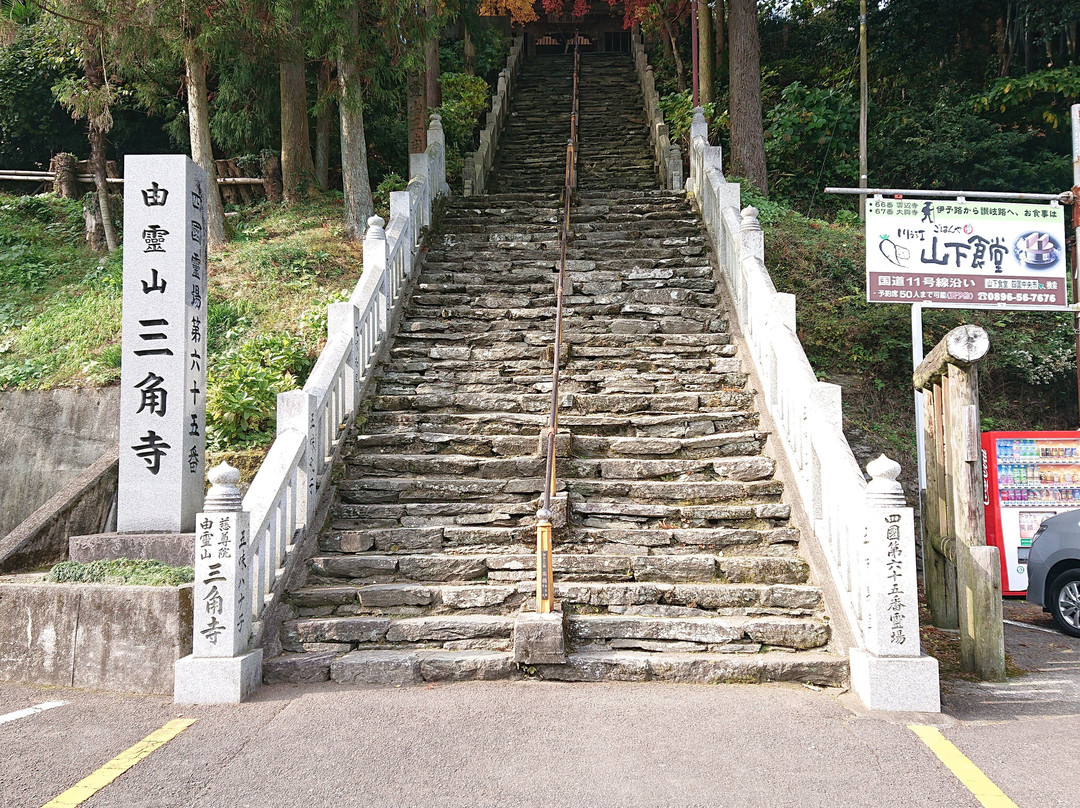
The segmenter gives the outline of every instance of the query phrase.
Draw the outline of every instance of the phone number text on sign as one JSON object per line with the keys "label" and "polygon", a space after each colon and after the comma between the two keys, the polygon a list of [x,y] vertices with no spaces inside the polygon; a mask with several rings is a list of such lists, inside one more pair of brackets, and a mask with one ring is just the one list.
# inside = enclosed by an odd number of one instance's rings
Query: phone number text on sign
{"label": "phone number text on sign", "polygon": [[926,303],[939,307],[978,308],[1058,309],[1066,307],[1064,212],[1059,204],[965,203],[948,200],[888,199],[868,199],[866,224],[867,298],[869,302],[898,303]]}

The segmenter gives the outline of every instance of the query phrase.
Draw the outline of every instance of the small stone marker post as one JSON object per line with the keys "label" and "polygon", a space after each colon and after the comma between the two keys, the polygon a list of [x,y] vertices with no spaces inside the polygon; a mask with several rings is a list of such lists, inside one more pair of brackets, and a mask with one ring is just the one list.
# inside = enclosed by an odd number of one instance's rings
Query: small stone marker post
{"label": "small stone marker post", "polygon": [[897,478],[901,470],[900,465],[882,455],[866,466],[871,479],[866,488],[864,557],[862,561],[867,583],[863,596],[864,623],[867,627],[864,650],[852,649],[850,653],[852,687],[869,709],[938,712],[940,708],[937,659],[921,654],[918,613],[913,510],[905,505],[903,490]]}
{"label": "small stone marker post", "polygon": [[262,648],[248,652],[252,628],[249,514],[244,511],[238,486],[239,472],[223,462],[209,473],[211,485],[203,511],[196,516],[193,654],[175,663],[174,701],[178,703],[239,703],[255,690],[261,680]]}
{"label": "small stone marker post", "polygon": [[117,527],[119,532],[191,532],[204,490],[207,286],[207,247],[206,172],[184,155],[138,155],[125,158],[124,239],[121,398]]}

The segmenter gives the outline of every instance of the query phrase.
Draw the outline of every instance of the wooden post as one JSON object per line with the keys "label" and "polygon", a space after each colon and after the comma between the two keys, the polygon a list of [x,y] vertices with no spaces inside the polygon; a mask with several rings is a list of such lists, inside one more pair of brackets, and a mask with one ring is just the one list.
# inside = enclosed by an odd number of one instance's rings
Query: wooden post
{"label": "wooden post", "polygon": [[51,162],[50,169],[55,175],[53,186],[54,193],[63,198],[77,198],[81,197],[77,176],[77,162],[73,154],[62,153],[54,156]]}
{"label": "wooden post", "polygon": [[924,531],[923,557],[924,561],[924,587],[933,625],[942,628],[957,629],[958,623],[956,593],[956,568],[940,550],[947,524],[948,516],[945,480],[944,445],[942,431],[942,385],[935,384],[924,390],[924,421],[926,456],[926,493],[924,497],[922,515]]}
{"label": "wooden post", "polygon": [[962,668],[987,680],[1000,681],[1004,679],[1004,645],[1001,599],[1000,567],[996,548],[986,547],[979,426],[977,361],[985,355],[990,345],[985,330],[967,324],[949,332],[913,373],[913,385],[925,393],[927,452],[927,492],[923,512],[926,538],[924,576],[928,601],[936,626],[960,628]]}

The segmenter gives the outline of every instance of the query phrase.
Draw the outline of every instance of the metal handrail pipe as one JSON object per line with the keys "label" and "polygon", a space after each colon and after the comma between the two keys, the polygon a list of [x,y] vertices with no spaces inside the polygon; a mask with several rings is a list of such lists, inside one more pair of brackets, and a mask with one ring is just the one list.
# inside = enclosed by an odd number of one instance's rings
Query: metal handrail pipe
{"label": "metal handrail pipe", "polygon": [[557,488],[556,443],[558,419],[560,358],[563,328],[563,301],[572,197],[576,182],[577,122],[578,112],[579,56],[578,37],[575,31],[574,44],[573,92],[570,132],[567,150],[563,195],[563,214],[560,230],[560,258],[555,290],[556,302],[555,329],[552,364],[551,402],[546,437],[546,457],[544,487],[540,508],[537,512],[537,560],[536,613],[541,614],[550,613],[554,607],[552,548],[552,498]]}
{"label": "metal handrail pipe", "polygon": [[845,195],[861,195],[891,197],[903,197],[907,196],[931,198],[966,199],[987,199],[1033,201],[1057,201],[1063,204],[1070,204],[1075,200],[1072,190],[1065,191],[1055,194],[1010,192],[947,190],[929,190],[909,189],[826,187],[825,193]]}

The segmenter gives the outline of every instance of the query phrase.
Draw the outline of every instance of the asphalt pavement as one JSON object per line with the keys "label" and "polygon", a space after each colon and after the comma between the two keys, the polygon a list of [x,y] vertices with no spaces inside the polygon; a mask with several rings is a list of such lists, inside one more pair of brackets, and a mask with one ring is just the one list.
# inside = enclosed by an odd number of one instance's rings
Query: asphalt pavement
{"label": "asphalt pavement", "polygon": [[[397,688],[277,685],[262,688],[250,702],[237,706],[177,706],[167,699],[0,683],[0,803],[7,808],[39,808],[176,718],[196,721],[80,804],[90,807],[115,806],[285,807],[302,806],[725,806],[1003,806],[1009,802],[981,802],[909,726],[932,724],[1017,806],[1032,808],[1075,805],[1077,795],[1075,738],[1080,734],[1080,642],[1049,631],[1034,616],[1020,615],[1029,621],[1005,626],[1013,660],[1031,671],[1004,684],[949,683],[942,714],[871,714],[849,692],[796,685],[716,686],[631,683],[478,682]],[[66,703],[27,713],[19,711],[56,702]]]}

